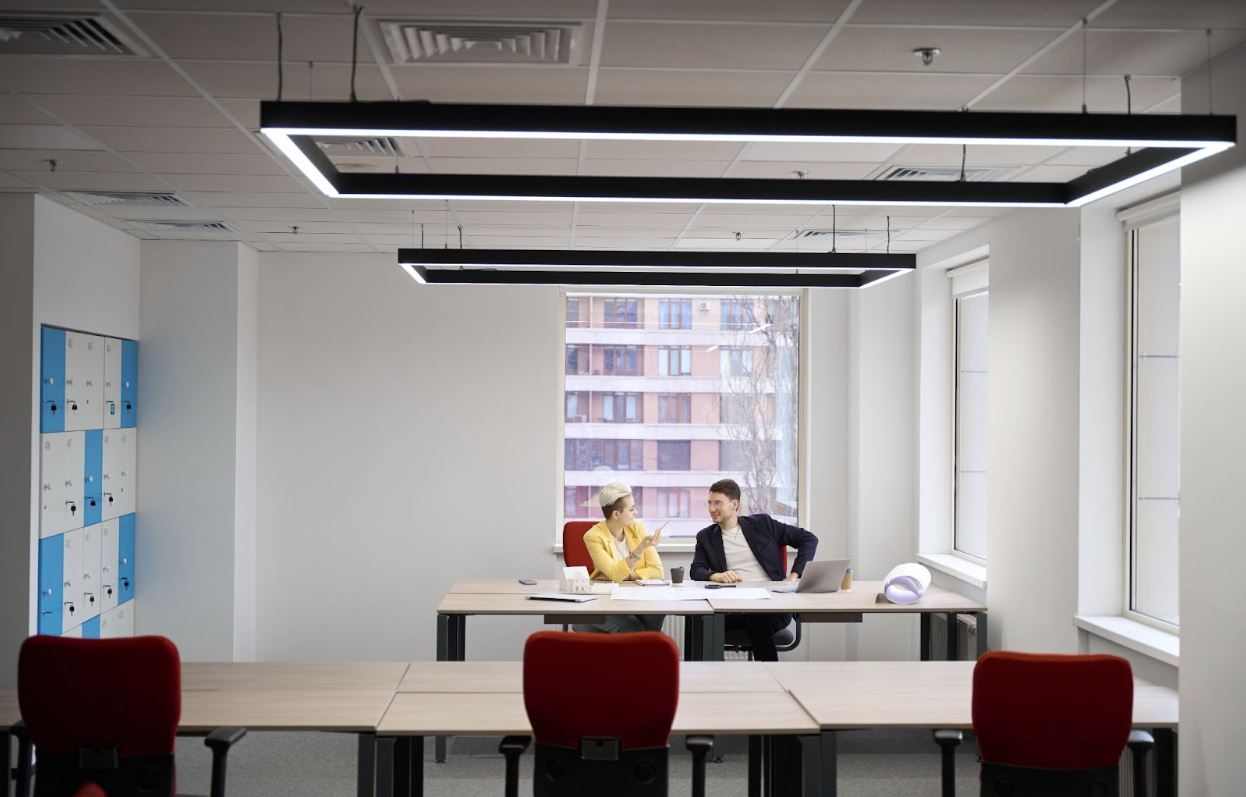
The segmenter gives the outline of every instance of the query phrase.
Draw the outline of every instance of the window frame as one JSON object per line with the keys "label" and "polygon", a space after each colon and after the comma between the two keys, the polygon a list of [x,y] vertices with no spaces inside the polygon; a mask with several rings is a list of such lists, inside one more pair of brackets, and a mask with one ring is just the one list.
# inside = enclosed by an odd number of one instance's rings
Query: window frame
{"label": "window frame", "polygon": [[[958,548],[959,510],[958,494],[959,490],[958,465],[960,454],[960,311],[960,300],[989,294],[989,259],[982,258],[949,270],[947,274],[949,285],[950,313],[951,369],[950,380],[951,400],[950,404],[951,454],[949,487],[950,493],[950,520],[948,528],[947,549],[949,554],[981,567],[988,567],[988,557],[983,557]],[[986,273],[983,284],[957,291],[954,281],[959,274],[969,276],[980,272]],[[990,469],[988,464],[987,470],[988,486]],[[989,524],[987,531],[989,537]]]}
{"label": "window frame", "polygon": [[[1142,228],[1172,219],[1180,226],[1180,207],[1176,196],[1169,196],[1157,201],[1152,212],[1144,212],[1123,220],[1125,240],[1125,298],[1124,437],[1123,465],[1124,477],[1122,548],[1122,593],[1121,614],[1125,618],[1168,633],[1178,634],[1180,629],[1180,606],[1178,602],[1178,623],[1172,623],[1134,609],[1135,553],[1138,427],[1135,422],[1138,397],[1138,372],[1136,355],[1139,334],[1138,251],[1137,242]],[[1178,325],[1181,312],[1180,295],[1178,291]],[[1179,580],[1179,567],[1171,570]],[[1178,485],[1178,509],[1180,505],[1180,489]],[[1180,436],[1178,431],[1178,457],[1180,448]],[[1181,266],[1178,253],[1178,274]]]}

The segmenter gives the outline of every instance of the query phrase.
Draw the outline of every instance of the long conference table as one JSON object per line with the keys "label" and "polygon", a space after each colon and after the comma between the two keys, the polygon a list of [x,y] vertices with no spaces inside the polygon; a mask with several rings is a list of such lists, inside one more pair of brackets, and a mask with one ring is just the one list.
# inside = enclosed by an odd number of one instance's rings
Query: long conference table
{"label": "long conference table", "polygon": [[[184,663],[180,733],[201,733],[226,724],[257,730],[355,733],[358,737],[358,797],[403,797],[423,794],[422,737],[440,735],[491,736],[531,734],[522,695],[522,662],[329,663],[325,664],[237,663]],[[672,731],[676,734],[740,735],[749,737],[748,795],[777,794],[836,795],[837,736],[855,730],[971,728],[973,662],[686,662],[682,665],[679,704]],[[1157,733],[1158,796],[1175,795],[1175,731],[1178,721],[1177,691],[1135,679],[1134,725]],[[15,691],[0,687],[0,719],[6,728],[18,719]],[[931,771],[932,785],[940,773]]]}

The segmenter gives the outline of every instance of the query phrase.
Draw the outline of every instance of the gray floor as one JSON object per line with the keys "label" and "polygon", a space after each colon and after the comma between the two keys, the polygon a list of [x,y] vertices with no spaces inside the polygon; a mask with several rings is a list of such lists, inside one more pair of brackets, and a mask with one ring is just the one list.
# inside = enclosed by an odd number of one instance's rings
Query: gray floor
{"label": "gray floor", "polygon": [[[250,734],[234,749],[229,768],[229,794],[235,797],[354,797],[356,736],[331,734],[258,732]],[[845,797],[867,797],[902,794],[911,797],[939,794],[939,757],[928,733],[884,734],[853,733],[841,735],[839,763],[839,794]],[[431,761],[431,743],[425,746],[425,794],[431,797],[458,797],[462,795],[500,795],[502,791],[503,760],[496,752],[497,739],[452,739],[449,761],[440,765]],[[744,795],[747,788],[747,761],[743,739],[718,739],[725,760],[708,766],[707,795]],[[210,754],[199,738],[178,739],[179,792],[208,794]],[[976,749],[969,742],[957,757],[958,794],[976,794]],[[686,795],[690,792],[689,759],[685,753],[676,752],[672,764],[671,795]],[[531,752],[525,755],[521,794],[530,794]],[[674,751],[682,750],[682,739],[673,740]]]}

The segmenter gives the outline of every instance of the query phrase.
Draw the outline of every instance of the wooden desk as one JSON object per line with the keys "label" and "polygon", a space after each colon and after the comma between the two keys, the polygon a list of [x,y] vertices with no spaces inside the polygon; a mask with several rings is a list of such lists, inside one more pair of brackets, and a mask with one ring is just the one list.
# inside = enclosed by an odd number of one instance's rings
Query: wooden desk
{"label": "wooden desk", "polygon": [[[938,729],[971,728],[973,662],[779,662],[765,665],[821,727],[816,754],[821,761],[821,795],[835,795],[833,774],[836,764],[836,732],[854,729]],[[1134,725],[1155,731],[1161,797],[1175,794],[1175,783],[1162,773],[1175,773],[1175,746],[1172,732],[1178,724],[1178,692],[1135,678]]]}
{"label": "wooden desk", "polygon": [[245,726],[250,730],[325,731],[360,733],[373,733],[395,692],[391,689],[228,689],[183,692],[179,732],[196,733],[227,725]]}
{"label": "wooden desk", "polygon": [[[398,688],[399,693],[427,692],[432,693],[462,692],[479,694],[522,693],[522,662],[412,662]],[[780,693],[785,691],[778,681],[761,662],[683,662],[681,668],[680,693]]]}
{"label": "wooden desk", "polygon": [[559,587],[558,581],[554,579],[538,579],[536,585],[525,585],[518,583],[518,579],[467,579],[457,581],[452,585],[447,594],[525,594],[539,592],[557,592]]}
{"label": "wooden desk", "polygon": [[265,689],[394,690],[403,677],[408,665],[404,662],[278,663],[274,662],[182,662],[182,692],[233,689]]}
{"label": "wooden desk", "polygon": [[[857,581],[850,590],[831,593],[773,593],[770,600],[732,600],[730,588],[711,591],[709,602],[716,616],[725,613],[798,613],[802,622],[861,622],[865,614],[920,614],[921,660],[930,659],[930,615],[943,614],[947,616],[947,649],[950,658],[956,654],[958,630],[954,615],[966,613],[975,617],[977,624],[977,656],[987,651],[987,606],[960,594],[932,585],[920,601],[910,604],[894,604],[881,596],[883,581]],[[745,582],[740,586],[770,588],[779,585],[775,582]],[[707,632],[711,635],[722,635],[717,619]]]}

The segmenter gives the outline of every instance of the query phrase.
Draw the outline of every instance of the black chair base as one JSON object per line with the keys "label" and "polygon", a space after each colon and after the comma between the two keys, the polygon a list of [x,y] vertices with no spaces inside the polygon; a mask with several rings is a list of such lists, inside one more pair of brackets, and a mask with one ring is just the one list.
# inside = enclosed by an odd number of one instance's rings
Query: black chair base
{"label": "black chair base", "polygon": [[981,797],[1109,797],[1114,797],[1119,794],[1119,770],[1118,766],[1078,770],[1061,770],[1021,767],[983,762],[980,779]]}

